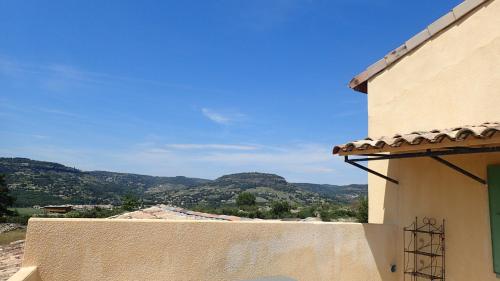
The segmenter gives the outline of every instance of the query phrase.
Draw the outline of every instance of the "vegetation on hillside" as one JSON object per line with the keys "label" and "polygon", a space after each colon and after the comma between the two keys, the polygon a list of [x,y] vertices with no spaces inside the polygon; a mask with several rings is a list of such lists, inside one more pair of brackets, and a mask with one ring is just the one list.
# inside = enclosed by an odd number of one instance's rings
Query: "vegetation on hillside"
{"label": "vegetation on hillside", "polygon": [[136,209],[140,206],[140,202],[139,201],[134,195],[128,194],[124,196],[123,195],[122,201],[121,208],[125,210],[126,211],[132,211]]}
{"label": "vegetation on hillside", "polygon": [[15,207],[30,207],[34,205],[63,204],[107,204],[120,205],[122,196],[131,194],[139,198],[150,197],[152,203],[156,201],[163,201],[163,199],[148,195],[170,190],[189,188],[210,181],[202,179],[182,177],[158,177],[134,174],[99,171],[83,171],[56,163],[32,160],[24,158],[0,158],[0,174],[6,174],[6,181],[12,193],[17,199],[15,203]]}
{"label": "vegetation on hillside", "polygon": [[359,222],[364,223],[368,223],[368,198],[366,197],[361,197],[358,201],[356,211],[356,217],[358,221]]}
{"label": "vegetation on hillside", "polygon": [[322,184],[300,183],[293,183],[298,187],[305,190],[316,193],[325,198],[328,198],[338,203],[349,204],[355,202],[359,198],[367,195],[367,184],[360,184],[340,185]]}
{"label": "vegetation on hillside", "polygon": [[[14,207],[31,207],[35,205],[64,204],[109,204],[120,207],[111,212],[100,209],[90,211],[72,212],[67,216],[76,217],[104,217],[120,212],[133,210],[139,207],[162,203],[212,213],[265,219],[318,217],[325,221],[337,220],[341,218],[356,218],[363,222],[366,216],[360,214],[363,205],[357,202],[366,195],[366,185],[351,185],[343,186],[300,183],[290,183],[278,175],[261,173],[241,173],[222,176],[215,180],[181,177],[158,177],[142,175],[101,171],[83,171],[56,163],[37,161],[24,158],[0,158],[0,173],[6,173],[5,180],[11,196],[17,197]],[[22,220],[26,217],[19,213],[18,219]]]}
{"label": "vegetation on hillside", "polygon": [[341,204],[353,204],[358,197],[366,195],[366,185],[335,186],[331,185],[306,184],[302,183],[298,184],[289,183],[282,177],[273,174],[255,173],[242,173],[223,176],[215,180],[181,177],[157,177],[133,174],[98,171],[82,171],[56,163],[31,160],[24,158],[0,158],[0,173],[5,173],[7,182],[13,196],[17,198],[15,207],[30,207],[34,205],[63,204],[104,204],[121,205],[121,198],[126,195],[131,195],[139,199],[145,205],[164,203],[189,208],[200,205],[211,207],[220,207],[235,204],[237,195],[244,191],[255,195],[257,203],[270,206],[272,202],[283,200],[296,204],[309,205],[324,202],[329,202]]}
{"label": "vegetation on hillside", "polygon": [[5,176],[2,174],[0,174],[0,217],[7,216],[5,215],[10,215],[13,213],[7,208],[10,207],[14,203],[15,199],[9,192],[9,190],[4,178]]}
{"label": "vegetation on hillside", "polygon": [[249,192],[243,192],[239,194],[236,200],[236,203],[240,208],[247,207],[255,206],[256,204],[256,196],[253,194]]}
{"label": "vegetation on hillside", "polygon": [[[360,222],[364,223],[368,221],[367,197],[361,197],[356,203],[348,205],[344,204],[339,204],[328,202],[306,205],[294,204],[284,200],[280,201],[273,201],[270,205],[262,204],[244,204],[228,205],[220,207],[209,207],[201,205],[195,206],[193,209],[197,211],[218,214],[237,216],[250,218],[269,219],[297,219],[316,218],[326,222],[343,220]],[[245,198],[249,195],[245,192],[237,198]]]}

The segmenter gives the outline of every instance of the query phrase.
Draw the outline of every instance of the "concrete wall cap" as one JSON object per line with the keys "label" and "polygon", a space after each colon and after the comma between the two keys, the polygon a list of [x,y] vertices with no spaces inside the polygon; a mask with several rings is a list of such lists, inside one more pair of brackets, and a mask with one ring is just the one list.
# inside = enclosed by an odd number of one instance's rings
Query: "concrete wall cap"
{"label": "concrete wall cap", "polygon": [[125,223],[123,222],[134,224],[146,223],[171,224],[181,223],[200,224],[339,224],[343,225],[350,224],[359,225],[362,223],[352,222],[334,222],[312,221],[292,221],[270,220],[250,220],[234,221],[212,220],[173,220],[151,219],[110,219],[88,218],[31,218],[28,222],[61,222],[70,223],[93,222],[106,224],[107,223]]}
{"label": "concrete wall cap", "polygon": [[389,53],[384,57],[387,65],[389,65],[396,61],[398,59],[406,54],[408,50],[406,45],[404,44],[403,44]]}
{"label": "concrete wall cap", "polygon": [[41,279],[38,273],[37,267],[35,266],[31,266],[27,267],[21,267],[19,271],[8,279],[8,281],[41,281]]}
{"label": "concrete wall cap", "polygon": [[452,12],[454,13],[456,19],[458,19],[465,15],[483,3],[487,1],[488,0],[468,0],[463,2],[454,8],[453,8]]}
{"label": "concrete wall cap", "polygon": [[430,33],[432,37],[434,35],[438,33],[447,27],[455,21],[456,19],[453,13],[454,12],[449,12],[428,26],[429,33]]}
{"label": "concrete wall cap", "polygon": [[386,68],[387,67],[387,63],[384,57],[367,68],[366,73],[369,76],[373,76],[375,75]]}
{"label": "concrete wall cap", "polygon": [[405,45],[406,45],[408,51],[410,51],[420,45],[431,37],[431,35],[428,30],[427,28],[415,35],[407,41],[406,41]]}

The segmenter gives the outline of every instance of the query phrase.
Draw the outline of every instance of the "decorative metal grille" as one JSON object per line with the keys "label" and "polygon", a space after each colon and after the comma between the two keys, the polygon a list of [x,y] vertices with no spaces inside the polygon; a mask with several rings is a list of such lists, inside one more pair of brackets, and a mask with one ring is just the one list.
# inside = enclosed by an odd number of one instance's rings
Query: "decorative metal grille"
{"label": "decorative metal grille", "polygon": [[416,281],[421,280],[445,280],[445,223],[444,219],[440,225],[436,225],[436,219],[424,217],[420,222],[416,216],[414,223],[404,228],[404,280]]}

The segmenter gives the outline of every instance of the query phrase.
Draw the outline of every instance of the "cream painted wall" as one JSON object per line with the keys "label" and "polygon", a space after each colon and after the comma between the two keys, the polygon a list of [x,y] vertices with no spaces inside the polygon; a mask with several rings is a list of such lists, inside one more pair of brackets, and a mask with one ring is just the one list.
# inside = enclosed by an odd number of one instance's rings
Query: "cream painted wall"
{"label": "cream painted wall", "polygon": [[467,16],[381,73],[370,80],[368,86],[369,137],[376,137],[422,130],[439,129],[468,124],[478,124],[488,121],[500,121],[500,65],[500,1],[495,0],[488,2],[471,15]]}
{"label": "cream painted wall", "polygon": [[[440,129],[469,124],[478,124],[488,121],[500,121],[500,1],[492,0],[409,54],[380,74],[371,79],[368,84],[369,137],[389,136],[398,133],[408,133],[420,130]],[[398,226],[398,265],[403,263],[402,228],[411,223],[415,216],[428,216],[447,220],[446,227],[447,251],[446,262],[447,280],[498,280],[493,272],[489,220],[487,188],[472,180],[431,159],[403,159],[386,161],[373,161],[368,164],[370,168],[399,180],[400,184],[396,185],[372,175],[368,176],[369,190],[369,219],[371,223],[392,224]],[[450,156],[446,158],[485,179],[487,164],[500,164],[500,153],[485,155]],[[399,270],[398,279],[403,281],[403,275]]]}
{"label": "cream painted wall", "polygon": [[[439,220],[446,219],[446,266],[447,280],[498,280],[493,272],[491,242],[489,220],[489,211],[487,187],[429,158],[419,158],[384,161],[372,166],[379,171],[385,170],[394,178],[400,181],[399,185],[387,183],[369,175],[370,222],[396,225],[399,233],[397,250],[398,254],[398,264],[403,264],[403,253],[402,228],[411,224],[416,216],[421,217],[433,217]],[[483,178],[487,179],[486,170],[488,165],[496,164],[500,165],[500,153],[460,156],[448,156],[444,158]],[[398,271],[399,280],[403,280],[402,271]]]}
{"label": "cream painted wall", "polygon": [[149,280],[252,280],[269,277],[285,277],[295,280],[395,280],[396,274],[390,272],[390,265],[396,261],[396,233],[393,226],[350,223],[257,222],[178,221],[79,219],[31,219],[29,223],[23,267],[36,266],[42,280],[58,281],[77,280]]}

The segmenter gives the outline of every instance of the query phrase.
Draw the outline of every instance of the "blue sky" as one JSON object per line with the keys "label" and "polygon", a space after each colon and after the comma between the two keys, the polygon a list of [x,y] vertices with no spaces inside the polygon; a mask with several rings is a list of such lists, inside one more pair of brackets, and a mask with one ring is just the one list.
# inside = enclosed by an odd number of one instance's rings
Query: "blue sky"
{"label": "blue sky", "polygon": [[277,173],[292,181],[340,184],[366,182],[366,174],[330,154],[333,145],[366,136],[366,96],[352,91],[346,85],[353,76],[416,33],[461,1],[425,1],[317,0],[137,1],[0,1],[0,156],[23,157],[58,162],[86,170],[106,170],[166,176],[180,175],[211,178],[234,172],[253,171]]}

